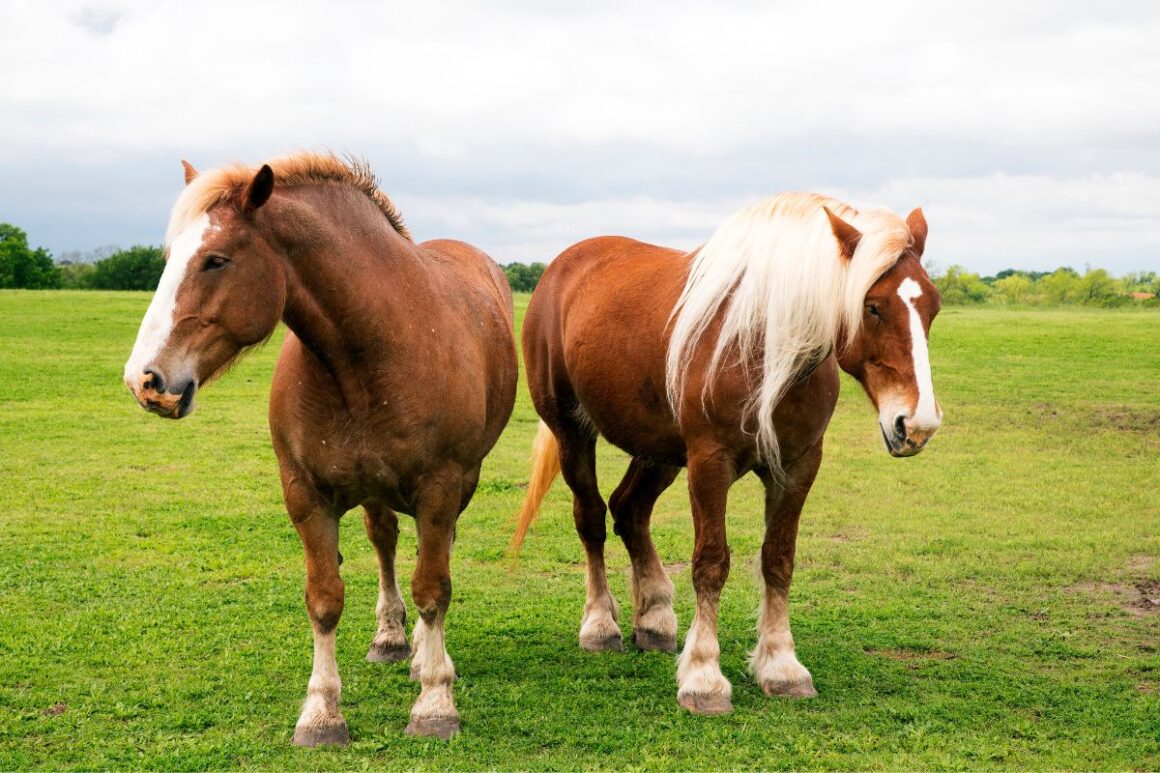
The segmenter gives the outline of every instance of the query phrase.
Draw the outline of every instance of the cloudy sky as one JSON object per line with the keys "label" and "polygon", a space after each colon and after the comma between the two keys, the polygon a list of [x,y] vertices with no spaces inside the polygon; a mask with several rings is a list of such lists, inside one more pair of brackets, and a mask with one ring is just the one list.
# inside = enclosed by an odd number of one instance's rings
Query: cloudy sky
{"label": "cloudy sky", "polygon": [[932,227],[927,254],[939,267],[958,263],[987,274],[1006,267],[1104,266],[1118,273],[1160,267],[1160,4],[1152,2],[731,2],[408,2],[0,2],[0,221],[14,222],[55,253],[162,240],[168,209],[181,187],[179,158],[203,168],[236,159],[252,162],[300,148],[345,151],[368,158],[419,238],[450,236],[474,242],[501,262],[547,260],[578,239],[615,232],[684,248],[703,241],[727,215],[754,200],[784,190],[816,190],[856,203],[886,205],[902,213],[921,204]]}

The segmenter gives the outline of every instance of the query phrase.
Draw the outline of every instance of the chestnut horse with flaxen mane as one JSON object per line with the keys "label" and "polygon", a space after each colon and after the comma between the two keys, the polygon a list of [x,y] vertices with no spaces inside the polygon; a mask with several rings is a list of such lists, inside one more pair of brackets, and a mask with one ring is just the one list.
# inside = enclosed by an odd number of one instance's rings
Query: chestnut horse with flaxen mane
{"label": "chestnut horse with flaxen mane", "polygon": [[815,194],[776,195],[733,216],[700,249],[688,254],[623,238],[601,237],[575,244],[550,263],[532,297],[523,328],[524,360],[533,401],[542,421],[533,454],[533,474],[512,546],[518,549],[554,477],[561,471],[574,496],[574,522],[587,554],[587,599],[579,635],[581,647],[593,650],[622,649],[617,606],[605,577],[606,508],[597,486],[594,449],[598,433],[633,457],[627,472],[609,500],[615,529],[628,549],[633,571],[633,640],[640,649],[676,651],[677,622],[672,607],[673,589],[650,538],[649,524],[654,502],[686,466],[695,533],[692,573],[697,605],[677,666],[678,703],[694,712],[713,714],[731,710],[731,686],[720,670],[717,630],[718,599],[731,565],[724,526],[727,494],[734,481],[752,471],[764,482],[766,534],[760,557],[765,586],[751,671],[767,695],[816,696],[811,674],[795,657],[787,606],[799,516],[822,459],[823,436],[838,399],[839,367],[858,379],[878,410],[882,438],[892,456],[916,455],[939,426],[942,413],[934,397],[927,346],[928,329],[940,306],[939,296],[920,263],[928,230],[920,209],[904,220],[885,210],[859,210]]}
{"label": "chestnut horse with flaxen mane", "polygon": [[195,392],[223,373],[242,351],[267,339],[281,319],[288,327],[272,385],[269,418],[287,509],[306,551],[306,607],[314,632],[313,670],[293,741],[301,745],[346,743],[350,738],[341,710],[335,643],[345,592],[339,573],[339,519],[347,510],[362,504],[366,529],[379,559],[378,629],[366,659],[385,663],[408,657],[404,606],[394,574],[398,511],[415,517],[419,554],[410,590],[420,617],[415,624],[412,676],[422,684],[407,732],[448,738],[460,724],[452,698],[453,666],[444,646],[444,622],[451,595],[449,561],[456,520],[475,492],[482,461],[501,433],[513,408],[517,374],[511,294],[502,270],[480,250],[461,242],[442,240],[415,244],[398,213],[365,166],[318,154],[298,154],[252,169],[237,164],[200,174],[185,163],[187,186],[174,207],[167,235],[167,264],[125,370],[125,381],[142,407],[167,418],[182,418],[192,411]]}

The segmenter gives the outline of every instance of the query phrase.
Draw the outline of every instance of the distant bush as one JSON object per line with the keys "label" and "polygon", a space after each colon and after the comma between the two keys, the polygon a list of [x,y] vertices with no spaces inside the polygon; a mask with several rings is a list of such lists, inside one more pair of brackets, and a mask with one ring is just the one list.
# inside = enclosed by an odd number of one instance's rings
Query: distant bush
{"label": "distant bush", "polygon": [[526,264],[516,262],[505,265],[503,269],[513,292],[530,292],[534,290],[546,267],[544,263],[538,262]]}
{"label": "distant bush", "polygon": [[996,296],[1010,303],[1018,304],[1022,303],[1028,298],[1033,286],[1033,281],[1025,275],[1015,273],[995,281],[991,286],[993,291]]}
{"label": "distant bush", "polygon": [[62,275],[62,288],[67,289],[92,289],[92,276],[95,271],[95,265],[91,263],[69,263],[56,264]]}
{"label": "distant bush", "polygon": [[981,280],[978,274],[968,272],[962,266],[954,265],[932,279],[942,298],[943,303],[950,305],[977,304],[985,302],[991,295],[991,288]]}
{"label": "distant bush", "polygon": [[62,287],[62,275],[54,264],[51,254],[43,248],[30,249],[26,233],[16,226],[6,223],[0,223],[0,288],[41,289],[53,289]]}
{"label": "distant bush", "polygon": [[161,247],[139,245],[115,253],[97,262],[94,266],[92,273],[85,279],[87,286],[95,289],[118,290],[156,290],[165,265],[164,253]]}

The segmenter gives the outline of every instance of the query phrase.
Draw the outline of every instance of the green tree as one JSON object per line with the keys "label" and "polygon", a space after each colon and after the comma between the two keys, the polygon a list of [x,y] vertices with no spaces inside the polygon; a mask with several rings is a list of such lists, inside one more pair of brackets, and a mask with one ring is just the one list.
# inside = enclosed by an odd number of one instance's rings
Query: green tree
{"label": "green tree", "polygon": [[1085,305],[1102,306],[1112,306],[1119,305],[1127,300],[1120,282],[1114,278],[1104,269],[1097,269],[1088,271],[1080,281],[1079,288],[1079,301]]}
{"label": "green tree", "polygon": [[1025,302],[1032,287],[1032,281],[1026,276],[1020,273],[1012,272],[994,282],[992,288],[1001,297],[1010,303],[1018,304]]}
{"label": "green tree", "polygon": [[81,262],[66,262],[57,264],[62,276],[62,287],[66,289],[88,289],[92,287],[92,276],[96,270],[94,264]]}
{"label": "green tree", "polygon": [[125,250],[119,251],[97,262],[89,280],[89,286],[98,289],[125,290],[156,290],[165,264],[162,247],[137,245]]}
{"label": "green tree", "polygon": [[507,277],[512,290],[516,292],[530,292],[534,290],[546,267],[543,262],[536,262],[529,265],[517,262],[506,265],[503,269]]}
{"label": "green tree", "polygon": [[980,278],[978,274],[967,272],[963,266],[953,265],[940,275],[932,279],[941,296],[943,303],[950,305],[977,304],[985,302],[991,294],[991,289]]}
{"label": "green tree", "polygon": [[60,272],[54,264],[50,253],[43,248],[30,249],[26,233],[15,225],[0,222],[0,288],[45,289],[59,288],[63,282]]}
{"label": "green tree", "polygon": [[1064,304],[1074,303],[1079,299],[1081,291],[1081,278],[1077,272],[1068,267],[1061,267],[1054,272],[1044,276],[1035,283],[1036,290],[1040,292],[1049,303]]}

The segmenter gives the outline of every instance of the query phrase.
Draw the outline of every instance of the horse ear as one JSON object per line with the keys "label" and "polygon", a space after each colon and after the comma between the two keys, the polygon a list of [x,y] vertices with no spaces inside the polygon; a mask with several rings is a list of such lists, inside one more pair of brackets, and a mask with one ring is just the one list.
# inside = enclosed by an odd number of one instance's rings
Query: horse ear
{"label": "horse ear", "polygon": [[928,226],[921,208],[915,208],[907,217],[906,222],[911,234],[913,241],[913,248],[916,254],[920,259],[924,251],[928,231]]}
{"label": "horse ear", "polygon": [[828,207],[822,206],[830,223],[832,231],[838,242],[841,255],[848,263],[851,259],[862,236],[860,231],[837,216]]}
{"label": "horse ear", "polygon": [[273,191],[274,183],[274,173],[269,165],[264,164],[258,171],[247,187],[243,194],[243,208],[245,212],[250,213],[261,207],[270,197]]}
{"label": "horse ear", "polygon": [[181,162],[184,172],[185,185],[188,185],[197,177],[198,173],[196,169],[187,161],[183,159]]}

